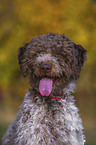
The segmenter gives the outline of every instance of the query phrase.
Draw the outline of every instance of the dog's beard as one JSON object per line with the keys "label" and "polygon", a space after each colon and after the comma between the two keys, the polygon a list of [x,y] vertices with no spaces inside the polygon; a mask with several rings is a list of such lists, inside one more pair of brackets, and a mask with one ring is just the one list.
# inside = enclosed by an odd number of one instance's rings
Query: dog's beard
{"label": "dog's beard", "polygon": [[55,93],[53,92],[58,93],[58,90],[60,93],[65,86],[69,80],[66,75],[61,72],[60,73],[53,75],[55,74],[51,75],[50,73],[46,74],[41,73],[39,74],[38,72],[38,75],[33,72],[35,71],[33,71],[30,76],[30,83],[32,87],[33,88],[38,91],[40,91],[38,92],[42,95],[40,96],[44,96],[46,97],[52,94],[53,94]]}

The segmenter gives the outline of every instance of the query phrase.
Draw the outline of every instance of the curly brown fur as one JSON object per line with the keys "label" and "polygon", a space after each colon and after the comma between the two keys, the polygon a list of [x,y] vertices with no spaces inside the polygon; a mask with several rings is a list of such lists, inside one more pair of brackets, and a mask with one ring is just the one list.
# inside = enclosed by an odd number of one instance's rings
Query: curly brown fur
{"label": "curly brown fur", "polygon": [[[31,87],[26,96],[19,112],[16,118],[10,126],[8,130],[3,139],[3,144],[6,145],[13,144],[40,145],[38,144],[47,145],[84,145],[84,137],[82,129],[83,129],[82,123],[81,119],[78,114],[78,110],[74,103],[74,98],[71,94],[74,89],[74,85],[73,81],[78,79],[80,75],[80,71],[86,59],[86,51],[81,45],[77,45],[72,42],[67,36],[50,33],[49,34],[36,37],[19,49],[18,53],[18,57],[21,70],[24,76],[30,75],[29,76]],[[50,97],[54,96],[58,96],[58,93],[62,95],[60,100],[49,99],[49,95],[43,96],[45,95],[40,94],[42,91],[38,94],[40,90],[40,81],[43,80],[42,82],[53,82],[52,86],[52,90],[50,92]],[[62,98],[64,93],[69,97],[66,99]]]}
{"label": "curly brown fur", "polygon": [[[64,88],[65,85],[72,80],[78,79],[80,74],[81,67],[83,66],[84,62],[86,59],[86,50],[81,47],[83,46],[74,44],[68,37],[64,35],[61,35],[50,33],[48,35],[44,35],[37,37],[33,38],[30,43],[25,44],[25,46],[20,48],[18,53],[19,63],[24,76],[26,76],[28,73],[30,77],[30,82],[32,87],[35,86],[35,88],[38,88],[38,82],[39,82],[41,78],[45,77],[46,75],[42,73],[40,70],[40,65],[43,63],[51,64],[52,66],[52,70],[49,74],[48,72],[47,77],[52,78],[54,79],[59,78],[59,81],[57,86],[58,87],[54,86],[54,89],[58,91],[59,90],[62,88]],[[49,54],[54,57],[59,62],[60,68],[57,69],[59,70],[58,72],[54,62],[52,61],[54,60],[49,60],[45,62],[41,61],[36,63],[36,57],[40,54]]]}

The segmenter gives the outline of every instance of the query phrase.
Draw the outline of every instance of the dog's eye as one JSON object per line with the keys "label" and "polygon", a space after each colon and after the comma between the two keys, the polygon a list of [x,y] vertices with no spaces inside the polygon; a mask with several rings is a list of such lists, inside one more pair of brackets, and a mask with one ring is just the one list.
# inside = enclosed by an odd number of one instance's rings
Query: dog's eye
{"label": "dog's eye", "polygon": [[64,59],[66,64],[69,60],[69,59],[65,57]]}
{"label": "dog's eye", "polygon": [[35,52],[40,53],[41,53],[46,51],[43,49],[39,49]]}
{"label": "dog's eye", "polygon": [[61,54],[63,50],[63,48],[61,47],[54,48],[56,47],[52,48],[52,52],[56,54]]}
{"label": "dog's eye", "polygon": [[42,50],[38,50],[38,51],[35,52],[39,54],[43,52]]}

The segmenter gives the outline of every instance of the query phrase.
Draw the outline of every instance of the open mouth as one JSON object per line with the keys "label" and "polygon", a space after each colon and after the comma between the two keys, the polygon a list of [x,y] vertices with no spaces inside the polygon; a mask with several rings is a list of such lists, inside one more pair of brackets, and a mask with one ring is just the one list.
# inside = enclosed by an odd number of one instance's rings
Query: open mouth
{"label": "open mouth", "polygon": [[57,81],[59,79],[54,79],[45,77],[41,79],[39,83],[39,91],[42,96],[49,96],[51,94],[52,90],[52,89],[54,85]]}

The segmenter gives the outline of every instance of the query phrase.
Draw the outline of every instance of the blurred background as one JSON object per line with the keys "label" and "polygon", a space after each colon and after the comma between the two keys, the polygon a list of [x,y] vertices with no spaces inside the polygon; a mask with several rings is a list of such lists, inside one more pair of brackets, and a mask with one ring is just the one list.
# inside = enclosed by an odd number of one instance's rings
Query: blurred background
{"label": "blurred background", "polygon": [[[77,44],[81,44],[87,51],[87,55],[88,59],[83,68],[81,74],[80,78],[77,82],[77,90],[75,95],[76,97],[76,103],[80,110],[79,113],[82,118],[87,142],[86,145],[96,145],[96,0],[27,0],[0,0],[0,138],[3,136],[8,126],[15,117],[23,100],[24,96],[26,92],[26,89],[30,87],[28,83],[28,78],[23,78],[20,71],[17,58],[17,54],[18,48],[22,46],[25,43],[30,41],[33,37],[51,32],[68,35],[67,36],[71,39]],[[0,143],[1,145],[1,140]]]}

